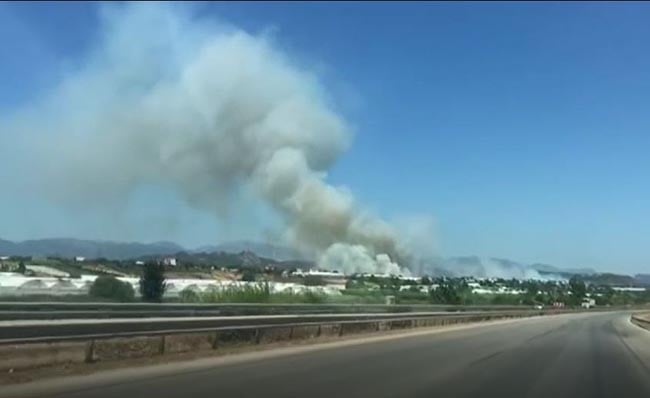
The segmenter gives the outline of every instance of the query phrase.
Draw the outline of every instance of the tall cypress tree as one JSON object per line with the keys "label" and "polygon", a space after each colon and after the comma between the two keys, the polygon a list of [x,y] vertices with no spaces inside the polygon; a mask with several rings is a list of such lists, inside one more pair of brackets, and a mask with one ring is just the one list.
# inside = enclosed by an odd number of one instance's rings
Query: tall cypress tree
{"label": "tall cypress tree", "polygon": [[164,273],[164,265],[154,262],[146,262],[143,267],[143,272],[139,282],[140,286],[140,291],[143,301],[152,302],[161,302],[165,291],[166,285]]}

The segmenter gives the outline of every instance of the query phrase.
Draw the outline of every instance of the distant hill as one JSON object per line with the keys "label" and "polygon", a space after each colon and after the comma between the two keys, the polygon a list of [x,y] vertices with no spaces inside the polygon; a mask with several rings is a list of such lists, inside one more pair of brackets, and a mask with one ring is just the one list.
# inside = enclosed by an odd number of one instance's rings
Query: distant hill
{"label": "distant hill", "polygon": [[[263,268],[268,266],[283,270],[299,268],[306,269],[312,268],[316,265],[312,262],[304,260],[278,260],[261,256],[251,251],[242,251],[237,253],[221,251],[205,252],[207,251],[193,252],[182,251],[173,254],[176,259],[180,264],[196,266],[209,266],[231,268]],[[146,261],[151,259],[156,255],[140,256],[138,259]]]}
{"label": "distant hill", "polygon": [[576,275],[591,275],[597,273],[594,269],[588,268],[574,268],[562,269],[551,265],[545,264],[536,263],[529,266],[534,269],[541,273],[569,274]]}
{"label": "distant hill", "polygon": [[252,252],[261,257],[271,258],[277,260],[297,260],[304,259],[303,255],[297,251],[285,246],[274,245],[266,243],[250,241],[234,241],[230,242],[226,242],[216,245],[203,246],[191,251],[194,253],[207,252],[205,253],[220,252],[228,252],[232,253],[247,252]]}
{"label": "distant hill", "polygon": [[616,274],[610,273],[600,273],[592,275],[584,276],[580,278],[586,282],[595,284],[599,285],[620,286],[632,286],[643,285],[643,283],[637,283],[634,277],[627,275]]}
{"label": "distant hill", "polygon": [[[271,265],[281,268],[311,268],[315,264],[296,251],[284,246],[251,241],[236,241],[201,247],[193,250],[189,250],[173,242],[164,242],[144,243],[85,240],[65,238],[54,238],[14,242],[0,239],[0,255],[17,256],[55,256],[72,258],[78,256],[89,258],[105,258],[113,260],[121,260],[170,255],[176,256],[181,263],[207,264],[220,266],[253,267]],[[437,276],[462,276],[516,278],[522,279],[533,278],[559,278],[568,279],[575,275],[580,275],[584,280],[616,285],[650,285],[650,275],[639,275],[635,277],[597,272],[589,268],[564,269],[546,264],[527,264],[503,258],[483,258],[476,256],[422,259],[412,266],[413,272]]]}
{"label": "distant hill", "polygon": [[550,265],[538,263],[532,264],[527,264],[503,258],[484,258],[477,256],[458,256],[460,257],[437,258],[422,261],[418,266],[422,273],[438,276],[463,276],[486,277],[509,278],[526,279],[530,278],[539,279],[568,279],[575,275],[579,275],[588,276],[597,274],[595,270],[587,268],[565,269]]}
{"label": "distant hill", "polygon": [[0,255],[19,256],[48,256],[71,257],[80,256],[90,258],[106,258],[119,260],[138,257],[146,255],[157,255],[172,254],[184,250],[182,246],[169,242],[142,243],[84,240],[65,238],[55,238],[51,239],[28,240],[20,242],[13,242],[5,240],[0,240]]}
{"label": "distant hill", "polygon": [[634,278],[636,283],[646,285],[650,285],[650,274],[636,274]]}
{"label": "distant hill", "polygon": [[274,263],[281,267],[310,267],[314,264],[306,260],[298,253],[289,248],[256,242],[244,241],[228,242],[217,245],[200,247],[194,250],[189,250],[173,242],[162,242],[146,243],[103,241],[85,240],[65,238],[53,238],[15,242],[0,239],[0,255],[15,256],[53,256],[70,258],[80,256],[91,259],[96,258],[105,258],[113,260],[141,259],[165,255],[173,255],[183,262],[201,264],[210,264],[252,267]]}

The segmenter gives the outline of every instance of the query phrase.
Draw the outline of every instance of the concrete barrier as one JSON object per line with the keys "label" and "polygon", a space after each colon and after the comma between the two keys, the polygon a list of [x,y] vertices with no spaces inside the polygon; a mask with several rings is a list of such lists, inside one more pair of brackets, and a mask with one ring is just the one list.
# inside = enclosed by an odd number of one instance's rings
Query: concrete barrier
{"label": "concrete barrier", "polygon": [[631,317],[631,322],[635,324],[640,327],[641,327],[650,331],[650,314],[646,313],[644,314],[633,314]]}
{"label": "concrete barrier", "polygon": [[21,369],[66,363],[89,363],[143,357],[157,356],[185,352],[212,351],[235,345],[260,344],[327,337],[334,338],[361,333],[379,333],[393,330],[426,327],[442,327],[453,324],[480,322],[501,319],[537,316],[539,312],[508,312],[506,313],[494,313],[420,317],[410,317],[371,319],[358,319],[316,322],[297,322],[280,324],[234,325],[207,329],[165,330],[118,336],[108,334],[94,337],[61,339],[57,341],[46,342],[39,340],[27,340],[22,343],[18,340],[0,345],[0,371]]}

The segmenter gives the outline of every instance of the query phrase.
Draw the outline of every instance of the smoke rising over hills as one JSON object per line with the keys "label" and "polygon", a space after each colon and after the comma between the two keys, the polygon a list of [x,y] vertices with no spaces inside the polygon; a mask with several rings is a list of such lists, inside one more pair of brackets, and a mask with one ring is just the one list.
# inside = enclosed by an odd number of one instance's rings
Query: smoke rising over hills
{"label": "smoke rising over hills", "polygon": [[41,177],[53,199],[67,203],[89,202],[100,205],[122,200],[140,186],[154,184],[171,188],[192,206],[213,211],[216,216],[223,216],[241,189],[250,189],[279,214],[286,225],[285,241],[298,250],[313,254],[322,266],[353,272],[403,272],[397,264],[410,256],[391,225],[367,213],[348,190],[327,183],[327,171],[350,144],[351,128],[335,111],[317,77],[297,66],[288,55],[277,49],[270,38],[252,35],[236,28],[200,21],[180,6],[141,4],[124,5],[104,8],[102,39],[77,70],[67,76],[40,102],[17,112],[9,128],[32,137],[40,146],[43,162]]}

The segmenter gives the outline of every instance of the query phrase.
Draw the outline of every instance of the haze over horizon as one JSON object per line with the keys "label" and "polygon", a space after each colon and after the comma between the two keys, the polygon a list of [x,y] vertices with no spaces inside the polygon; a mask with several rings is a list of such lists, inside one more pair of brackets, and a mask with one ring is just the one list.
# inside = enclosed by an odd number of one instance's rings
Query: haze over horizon
{"label": "haze over horizon", "polygon": [[[633,274],[647,272],[648,260],[646,237],[650,235],[650,210],[645,199],[650,195],[648,146],[650,69],[648,3],[569,5],[552,4],[422,4],[248,4],[208,3],[183,6],[190,25],[215,24],[251,37],[251,55],[261,42],[282,59],[274,67],[283,77],[300,76],[290,83],[316,119],[327,121],[343,138],[314,134],[320,148],[327,147],[325,158],[310,157],[311,137],[304,138],[310,181],[324,181],[332,187],[345,187],[342,198],[355,198],[369,219],[394,225],[399,238],[413,230],[409,242],[443,256],[473,255],[514,259],[528,263],[546,263],[566,268],[590,267],[598,270]],[[108,199],[121,183],[102,189],[106,180],[81,177],[85,185],[47,188],[58,198],[50,198],[35,175],[61,166],[33,145],[34,135],[13,127],[13,120],[38,108],[64,82],[93,67],[102,51],[107,18],[120,7],[92,3],[47,5],[0,3],[0,159],[4,160],[0,173],[0,238],[14,240],[64,236],[122,241],[173,241],[189,248],[233,240],[280,241],[284,238],[287,207],[268,191],[263,201],[244,188],[225,210],[227,217],[215,217],[212,209],[194,205],[192,199],[203,200],[197,187],[172,188],[185,174],[170,182],[148,179],[101,210],[87,204],[92,200],[60,201],[60,197],[78,188]],[[381,229],[378,235],[358,237],[359,231],[345,232],[342,240],[376,247],[374,254],[393,250],[393,233]],[[116,174],[138,179],[145,173],[130,174],[114,167],[124,164],[120,141],[112,140],[98,151]],[[43,139],[51,153],[86,152],[83,141],[48,139]],[[120,79],[136,86],[149,84],[115,66]],[[59,103],[50,113],[37,116],[53,121],[67,103]],[[87,103],[72,102],[81,114],[106,98]],[[309,239],[306,245],[322,251],[332,243]],[[203,38],[202,28],[191,33]],[[170,31],[170,38],[186,34]],[[170,57],[169,69],[177,67]],[[295,231],[305,231],[299,222]]]}

